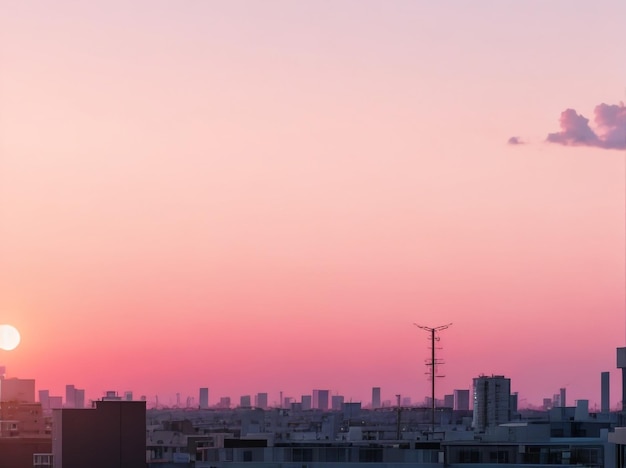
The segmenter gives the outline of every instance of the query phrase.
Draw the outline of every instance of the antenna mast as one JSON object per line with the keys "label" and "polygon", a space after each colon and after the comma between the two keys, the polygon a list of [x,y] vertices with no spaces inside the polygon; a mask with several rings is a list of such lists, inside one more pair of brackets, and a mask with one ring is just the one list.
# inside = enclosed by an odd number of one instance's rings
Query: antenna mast
{"label": "antenna mast", "polygon": [[453,323],[435,327],[428,327],[419,325],[414,323],[415,326],[430,333],[431,347],[431,356],[430,360],[426,360],[426,366],[430,368],[429,373],[431,381],[431,429],[434,434],[435,427],[435,413],[436,409],[435,390],[436,371],[437,365],[443,365],[443,361],[436,359],[435,354],[436,347],[435,342],[440,340],[437,333],[450,327]]}

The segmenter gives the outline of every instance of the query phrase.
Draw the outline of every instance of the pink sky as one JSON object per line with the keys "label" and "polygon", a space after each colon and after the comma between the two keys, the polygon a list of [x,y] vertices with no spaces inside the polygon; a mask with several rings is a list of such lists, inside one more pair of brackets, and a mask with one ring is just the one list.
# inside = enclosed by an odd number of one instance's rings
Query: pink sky
{"label": "pink sky", "polygon": [[[267,391],[274,402],[279,390],[296,397],[322,387],[369,403],[371,386],[382,386],[384,400],[400,393],[418,400],[430,392],[423,363],[428,357],[426,334],[412,325],[455,324],[442,334],[445,379],[440,380],[440,395],[468,386],[478,374],[506,374],[524,401],[535,405],[567,385],[570,399],[599,400],[600,371],[612,371],[612,404],[621,399],[614,348],[625,345],[625,151],[546,143],[547,134],[559,132],[561,112],[570,107],[593,123],[594,107],[626,100],[626,66],[621,53],[626,3],[616,0],[597,5],[583,1],[465,2],[364,1],[318,2],[167,1],[95,2],[3,1],[0,25],[0,322],[15,324],[23,336],[19,349],[0,355],[11,376],[37,379],[38,387],[60,394],[67,382],[86,389],[91,399],[110,388],[169,399],[177,392],[197,397],[197,387],[209,386],[211,399]],[[512,135],[525,144],[506,145]]]}

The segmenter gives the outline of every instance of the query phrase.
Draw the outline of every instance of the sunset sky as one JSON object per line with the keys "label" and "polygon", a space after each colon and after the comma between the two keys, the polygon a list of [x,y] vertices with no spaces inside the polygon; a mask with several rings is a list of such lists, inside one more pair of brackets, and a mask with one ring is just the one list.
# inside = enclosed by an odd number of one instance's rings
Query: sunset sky
{"label": "sunset sky", "polygon": [[622,398],[614,348],[626,345],[625,275],[626,111],[626,62],[624,58],[625,1],[327,1],[217,1],[199,0],[69,1],[0,0],[0,321],[19,328],[23,340],[17,350],[0,354],[10,377],[37,378],[37,386],[61,395],[67,382],[86,389],[90,399],[110,389],[171,401],[176,392],[196,397],[198,387],[209,386],[211,400],[265,391],[277,402],[279,390],[297,398],[319,387],[369,403],[371,386],[382,386],[383,400],[398,394],[420,400],[430,392],[424,362],[429,356],[427,334],[413,325],[454,325],[441,334],[442,378],[437,397],[469,385],[478,374],[505,374],[523,405],[536,404],[566,386],[569,403],[584,397],[599,405],[600,371],[611,371],[613,406]]}

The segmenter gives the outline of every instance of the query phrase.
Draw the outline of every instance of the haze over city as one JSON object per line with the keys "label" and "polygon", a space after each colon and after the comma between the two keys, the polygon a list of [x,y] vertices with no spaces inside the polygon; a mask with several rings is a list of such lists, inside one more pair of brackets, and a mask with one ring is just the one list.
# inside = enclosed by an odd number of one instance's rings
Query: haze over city
{"label": "haze over city", "polygon": [[622,50],[626,3],[620,1],[428,2],[401,1],[273,2],[134,1],[86,2],[3,1],[0,21],[0,320],[19,329],[22,343],[12,351],[0,351],[0,361],[12,376],[37,379],[37,385],[59,395],[72,382],[94,399],[110,388],[171,402],[176,394],[196,396],[199,387],[210,387],[211,398],[268,392],[275,402],[279,391],[296,398],[320,387],[368,403],[372,386],[381,386],[386,400],[399,393],[419,401],[431,391],[424,362],[430,355],[426,333],[412,325],[454,325],[441,334],[439,398],[455,389],[467,389],[478,374],[506,374],[524,407],[567,387],[568,399],[599,401],[599,372],[611,370],[612,406],[621,398],[620,378],[615,369],[615,348],[626,345],[625,236],[626,65]]}

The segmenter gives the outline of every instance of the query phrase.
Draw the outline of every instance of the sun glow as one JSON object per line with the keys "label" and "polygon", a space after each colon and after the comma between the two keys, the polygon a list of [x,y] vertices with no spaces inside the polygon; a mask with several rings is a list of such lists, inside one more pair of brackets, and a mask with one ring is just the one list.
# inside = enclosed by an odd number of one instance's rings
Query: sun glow
{"label": "sun glow", "polygon": [[16,328],[11,325],[6,324],[2,324],[0,327],[0,349],[7,351],[13,350],[19,345],[21,338],[19,332]]}

